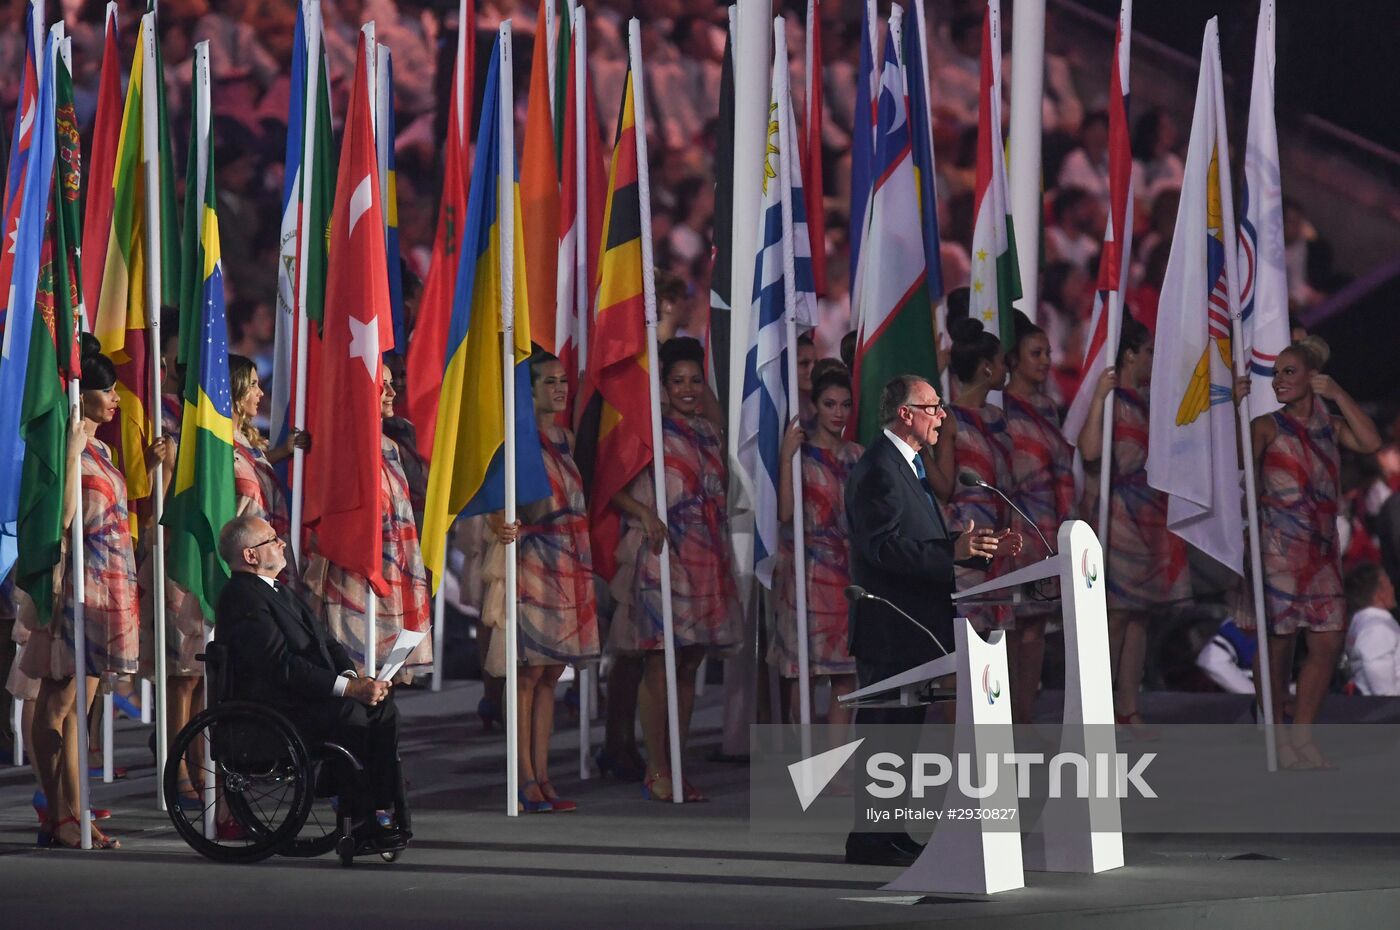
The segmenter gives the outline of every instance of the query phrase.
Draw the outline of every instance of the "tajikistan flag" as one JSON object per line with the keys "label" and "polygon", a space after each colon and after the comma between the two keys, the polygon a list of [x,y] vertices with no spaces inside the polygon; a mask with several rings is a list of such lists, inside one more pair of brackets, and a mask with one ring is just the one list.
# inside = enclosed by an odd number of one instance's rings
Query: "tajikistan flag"
{"label": "tajikistan flag", "polygon": [[1022,296],[1007,186],[1004,148],[1001,129],[1001,21],[999,0],[989,0],[984,19],[979,100],[979,119],[976,164],[975,222],[972,244],[972,272],[970,314],[983,324],[984,329],[999,336],[1004,346],[1010,347],[1012,337],[1012,304]]}

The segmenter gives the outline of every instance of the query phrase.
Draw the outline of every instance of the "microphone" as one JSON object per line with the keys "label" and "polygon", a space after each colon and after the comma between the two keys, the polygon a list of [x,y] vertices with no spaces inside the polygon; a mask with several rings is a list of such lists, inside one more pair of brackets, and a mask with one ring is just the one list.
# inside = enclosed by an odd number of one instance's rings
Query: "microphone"
{"label": "microphone", "polygon": [[872,594],[862,587],[857,585],[850,585],[845,588],[843,593],[848,602],[855,604],[861,601],[872,601],[880,603],[890,608],[929,637],[945,655],[951,654],[937,638],[933,632],[925,627],[909,614],[890,601],[885,598]]}
{"label": "microphone", "polygon": [[1033,529],[1047,551],[1048,555],[1053,556],[1056,552],[1034,521],[1029,518],[1011,499],[996,487],[983,480],[971,469],[965,468],[960,470],[957,477],[959,484],[965,487],[976,487],[993,492],[1003,500]]}

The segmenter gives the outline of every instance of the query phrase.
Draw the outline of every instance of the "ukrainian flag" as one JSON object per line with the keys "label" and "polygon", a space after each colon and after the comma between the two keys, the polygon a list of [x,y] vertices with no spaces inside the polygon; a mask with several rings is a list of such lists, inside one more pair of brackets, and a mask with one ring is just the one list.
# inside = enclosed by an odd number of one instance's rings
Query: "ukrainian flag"
{"label": "ukrainian flag", "polygon": [[[217,598],[230,572],[217,551],[218,533],[235,516],[233,432],[224,291],[214,177],[214,153],[209,128],[208,92],[196,94],[196,112],[192,121],[187,196],[199,202],[199,209],[186,211],[194,223],[187,223],[182,260],[186,269],[201,269],[202,286],[197,294],[182,289],[181,326],[182,347],[187,350],[181,437],[173,482],[162,523],[167,527],[168,576],[198,599],[205,617],[212,620]],[[196,48],[196,88],[201,65],[208,71],[207,41]]]}
{"label": "ukrainian flag", "polygon": [[[424,520],[423,553],[436,592],[445,562],[446,534],[457,515],[484,514],[505,508],[504,471],[505,424],[503,386],[501,245],[498,218],[498,179],[503,157],[514,161],[514,152],[501,152],[499,97],[499,49],[492,56],[485,88],[452,314],[449,324]],[[522,239],[514,237],[515,323],[513,347],[516,406],[516,502],[533,502],[551,496],[534,416],[528,362],[531,346]],[[518,189],[513,197],[517,233],[522,227]]]}

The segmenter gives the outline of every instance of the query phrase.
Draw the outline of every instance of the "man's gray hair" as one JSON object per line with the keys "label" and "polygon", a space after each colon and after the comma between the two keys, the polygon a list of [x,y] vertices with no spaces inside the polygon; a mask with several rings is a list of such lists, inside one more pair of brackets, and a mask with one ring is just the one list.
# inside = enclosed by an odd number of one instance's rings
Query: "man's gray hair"
{"label": "man's gray hair", "polygon": [[885,384],[880,394],[878,409],[879,420],[882,426],[887,426],[897,420],[899,408],[908,403],[915,387],[921,384],[931,384],[926,377],[910,374],[903,374],[895,377]]}
{"label": "man's gray hair", "polygon": [[232,570],[238,570],[243,564],[242,551],[258,542],[256,524],[262,522],[262,518],[250,515],[236,517],[225,524],[219,533],[218,550],[220,555]]}

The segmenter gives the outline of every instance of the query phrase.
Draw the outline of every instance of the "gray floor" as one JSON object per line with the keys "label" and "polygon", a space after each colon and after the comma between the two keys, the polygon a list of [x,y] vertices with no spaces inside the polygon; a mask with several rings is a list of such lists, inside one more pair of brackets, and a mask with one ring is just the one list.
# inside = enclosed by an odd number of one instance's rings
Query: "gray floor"
{"label": "gray floor", "polygon": [[[145,746],[148,731],[128,721],[119,725],[119,761],[132,770],[126,781],[94,787],[94,802],[117,811],[110,829],[124,841],[121,852],[34,851],[29,772],[0,766],[0,928],[59,927],[69,920],[105,920],[138,927],[330,927],[351,921],[429,927],[1056,927],[1282,927],[1328,925],[1395,927],[1400,906],[1400,837],[1129,837],[1126,868],[1094,877],[1028,874],[1028,888],[990,898],[926,897],[915,902],[879,891],[893,870],[842,864],[836,840],[749,832],[746,768],[701,763],[693,777],[714,798],[709,804],[669,806],[641,801],[637,786],[577,778],[577,731],[564,727],[557,740],[553,780],[581,805],[579,813],[507,817],[503,814],[503,738],[482,733],[473,712],[480,686],[456,683],[441,693],[402,692],[399,702],[409,725],[401,746],[411,771],[416,835],[412,849],[395,865],[363,859],[347,872],[331,861],[274,860],[247,868],[208,863],[184,846],[154,806],[153,765]],[[1176,696],[1166,707],[1232,720],[1247,712],[1247,701]],[[716,695],[712,690],[697,717],[697,759],[718,742]]]}

